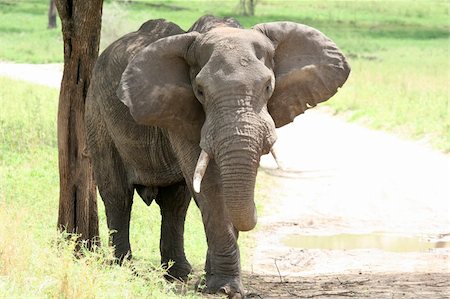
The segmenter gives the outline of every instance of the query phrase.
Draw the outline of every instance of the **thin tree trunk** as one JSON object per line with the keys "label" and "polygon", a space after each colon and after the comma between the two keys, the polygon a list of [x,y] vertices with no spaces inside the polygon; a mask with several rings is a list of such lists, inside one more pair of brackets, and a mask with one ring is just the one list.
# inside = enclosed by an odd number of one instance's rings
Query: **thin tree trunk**
{"label": "thin tree trunk", "polygon": [[86,240],[89,247],[97,242],[98,230],[98,222],[96,196],[96,191],[91,162],[87,154],[84,115],[85,101],[93,67],[98,55],[99,48],[102,8],[103,0],[55,0],[61,20],[64,45],[64,69],[60,92],[57,124],[58,128],[59,171],[60,175],[60,190],[58,228],[71,233],[77,233],[81,235],[81,240]]}
{"label": "thin tree trunk", "polygon": [[255,12],[255,10],[256,0],[249,0],[248,7],[249,11],[249,15],[252,16],[254,16]]}
{"label": "thin tree trunk", "polygon": [[246,0],[240,0],[240,11],[241,15],[246,16],[247,16],[247,7]]}
{"label": "thin tree trunk", "polygon": [[48,29],[53,29],[57,27],[56,21],[57,15],[56,0],[50,0],[48,14]]}

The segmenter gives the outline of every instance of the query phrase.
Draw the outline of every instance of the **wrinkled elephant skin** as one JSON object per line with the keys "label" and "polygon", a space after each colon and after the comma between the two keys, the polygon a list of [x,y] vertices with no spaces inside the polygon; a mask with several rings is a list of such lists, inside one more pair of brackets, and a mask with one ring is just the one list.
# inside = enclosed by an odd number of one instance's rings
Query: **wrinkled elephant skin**
{"label": "wrinkled elephant skin", "polygon": [[261,155],[269,153],[276,139],[275,128],[285,125],[307,109],[330,98],[347,79],[350,70],[345,58],[334,43],[317,30],[307,26],[289,22],[259,24],[250,29],[243,29],[235,19],[206,16],[201,18],[186,33],[175,24],[162,20],[152,20],[143,24],[139,30],[124,36],[109,46],[98,59],[94,70],[86,104],[86,121],[89,150],[93,161],[95,178],[106,209],[107,223],[111,233],[110,240],[119,261],[131,257],[129,234],[130,213],[135,189],[148,206],[154,200],[159,204],[162,216],[160,249],[162,264],[175,263],[168,271],[171,276],[186,279],[192,269],[184,253],[184,223],[187,209],[192,195],[201,211],[208,244],[205,267],[206,275],[206,291],[211,293],[224,292],[230,297],[244,297],[240,274],[239,248],[237,244],[238,232],[252,230],[257,220],[254,198],[255,179]]}

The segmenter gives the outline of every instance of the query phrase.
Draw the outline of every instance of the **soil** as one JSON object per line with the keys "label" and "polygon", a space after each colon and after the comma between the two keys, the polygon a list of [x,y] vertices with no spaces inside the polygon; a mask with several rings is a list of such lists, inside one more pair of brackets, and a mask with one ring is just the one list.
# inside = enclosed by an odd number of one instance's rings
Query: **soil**
{"label": "soil", "polygon": [[251,275],[245,276],[244,283],[247,287],[249,292],[247,296],[249,298],[323,298],[372,298],[376,299],[389,298],[450,298],[450,291],[449,287],[450,275],[443,273],[410,273],[405,275],[404,273],[387,273],[365,274],[364,273],[349,275],[342,274],[319,276],[295,277],[281,279],[280,277],[272,276]]}
{"label": "soil", "polygon": [[[350,124],[323,108],[311,110],[299,117],[291,124],[277,130],[278,136],[277,146],[279,159],[284,169],[279,169],[271,155],[263,156],[258,177],[258,197],[264,197],[264,211],[260,214],[258,228],[250,233],[256,241],[249,266],[244,267],[243,280],[251,298],[450,298],[450,273],[449,260],[450,212],[448,200],[450,196],[450,156],[430,149],[426,142],[406,141],[384,132],[371,130],[355,124]],[[382,243],[376,248],[362,246],[349,248],[329,248],[320,243],[306,246],[289,244],[288,239],[305,236],[322,236],[325,240],[330,237],[370,235],[374,234],[407,237],[432,241],[436,248],[421,250],[406,245],[396,250],[385,250]],[[0,62],[0,75],[29,81],[54,87],[60,87],[62,65],[26,65]]]}

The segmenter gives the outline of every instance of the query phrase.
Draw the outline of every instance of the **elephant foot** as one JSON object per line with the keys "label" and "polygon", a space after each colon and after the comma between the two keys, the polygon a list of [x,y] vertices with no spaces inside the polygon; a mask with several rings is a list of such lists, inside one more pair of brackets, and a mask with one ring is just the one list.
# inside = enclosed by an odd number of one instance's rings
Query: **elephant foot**
{"label": "elephant foot", "polygon": [[124,250],[119,252],[117,251],[114,252],[114,258],[113,262],[114,264],[123,265],[123,264],[131,261],[132,259],[132,254],[130,249],[126,250]]}
{"label": "elephant foot", "polygon": [[225,295],[231,299],[238,299],[245,298],[245,292],[241,281],[240,276],[233,276],[225,275],[214,274],[206,276],[206,286],[200,287],[198,289],[204,292],[211,294],[218,294]]}
{"label": "elephant foot", "polygon": [[163,268],[167,269],[167,273],[163,276],[169,281],[180,280],[186,282],[188,279],[189,275],[192,271],[192,268],[188,261],[184,261],[186,262],[177,262],[173,263],[170,267],[167,263],[163,263]]}

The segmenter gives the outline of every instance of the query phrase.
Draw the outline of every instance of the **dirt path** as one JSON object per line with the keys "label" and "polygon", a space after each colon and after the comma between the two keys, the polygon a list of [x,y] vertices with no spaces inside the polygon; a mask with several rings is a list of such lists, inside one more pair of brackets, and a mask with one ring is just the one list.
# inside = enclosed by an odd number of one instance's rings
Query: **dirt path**
{"label": "dirt path", "polygon": [[[332,116],[323,109],[315,109],[298,118],[295,122],[278,130],[278,145],[281,159],[288,171],[279,171],[270,155],[262,158],[259,179],[261,186],[259,192],[271,200],[265,204],[265,213],[259,219],[258,230],[252,233],[257,241],[251,263],[246,269],[245,284],[254,298],[334,298],[338,297],[399,298],[450,298],[450,280],[448,236],[450,232],[449,206],[450,192],[450,156],[431,150],[426,144],[401,140],[391,135],[354,125]],[[327,236],[338,236],[332,247],[348,240],[339,239],[342,233],[351,239],[364,234],[368,236],[381,235],[410,237],[417,242],[418,238],[440,240],[432,250],[414,250],[415,242],[393,251],[366,248],[357,243],[353,249],[325,248]],[[7,76],[59,88],[61,77],[62,65],[25,65],[0,62],[0,76]],[[311,244],[303,241],[305,236],[323,236],[325,241]]]}
{"label": "dirt path", "polygon": [[4,76],[12,78],[31,82],[52,87],[59,88],[61,83],[62,73],[63,68],[62,64],[20,64],[5,62],[0,62],[0,76]]}
{"label": "dirt path", "polygon": [[330,298],[341,297],[400,298],[450,298],[449,238],[450,234],[450,157],[431,149],[425,144],[402,140],[390,134],[367,129],[332,116],[323,109],[317,109],[297,118],[294,123],[278,130],[280,157],[288,171],[279,171],[271,156],[265,156],[261,163],[260,180],[262,188],[259,193],[270,198],[270,204],[264,206],[266,212],[259,220],[259,226],[255,238],[257,242],[249,272],[264,275],[262,283],[257,280],[250,286],[261,290],[262,298],[292,297],[309,298],[315,297]]}
{"label": "dirt path", "polygon": [[[319,235],[384,233],[407,236],[419,236],[435,239],[450,232],[449,204],[450,194],[450,157],[435,151],[422,144],[401,140],[391,135],[347,123],[320,110],[314,110],[298,118],[293,124],[279,130],[280,156],[293,171],[284,172],[273,169],[275,164],[268,155],[262,162],[262,177],[272,177],[273,185],[263,187],[273,200],[268,208],[271,212],[260,218],[261,229],[260,238],[270,236],[269,243],[260,242],[256,249],[254,268],[259,272],[277,274],[273,261],[269,264],[262,260],[275,256],[289,254],[295,257],[294,249],[279,245],[283,236],[295,234],[304,235]],[[354,262],[355,256],[366,255],[366,251],[320,252],[320,260],[296,267],[279,265],[286,274],[299,274],[339,272],[351,270],[359,271],[363,267],[378,271],[429,271],[438,270],[434,267],[419,263],[419,256],[426,259],[435,255],[447,257],[449,252],[448,248],[417,255],[413,253],[404,254],[388,263],[379,263],[388,256],[399,255],[376,251],[372,251],[362,265]],[[450,270],[446,262],[439,270]],[[311,250],[301,254],[304,260]],[[399,265],[404,257],[408,265]],[[347,257],[351,260],[343,261]]]}
{"label": "dirt path", "polygon": [[376,299],[393,298],[431,298],[435,299],[440,298],[450,298],[450,292],[449,288],[450,274],[436,273],[411,273],[407,275],[399,273],[388,273],[378,274],[333,275],[289,278],[281,280],[276,276],[249,275],[245,277],[244,284],[248,286],[249,298],[262,298],[266,299],[285,298],[370,298]]}

